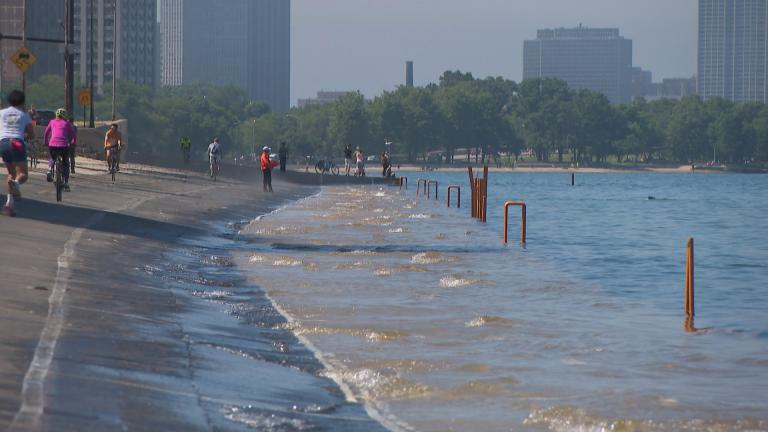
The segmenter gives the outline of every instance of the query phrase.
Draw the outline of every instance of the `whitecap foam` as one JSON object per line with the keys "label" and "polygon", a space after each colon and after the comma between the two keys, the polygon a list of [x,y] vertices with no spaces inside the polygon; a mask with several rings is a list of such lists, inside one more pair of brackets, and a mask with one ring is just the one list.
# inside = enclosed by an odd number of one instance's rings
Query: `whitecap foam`
{"label": "whitecap foam", "polygon": [[297,267],[302,265],[303,261],[297,259],[289,258],[278,258],[273,261],[272,265],[276,267]]}
{"label": "whitecap foam", "polygon": [[446,276],[440,279],[440,285],[445,288],[453,288],[467,286],[474,284],[476,281],[471,279],[465,278],[461,276],[457,275],[449,275],[451,276]]}

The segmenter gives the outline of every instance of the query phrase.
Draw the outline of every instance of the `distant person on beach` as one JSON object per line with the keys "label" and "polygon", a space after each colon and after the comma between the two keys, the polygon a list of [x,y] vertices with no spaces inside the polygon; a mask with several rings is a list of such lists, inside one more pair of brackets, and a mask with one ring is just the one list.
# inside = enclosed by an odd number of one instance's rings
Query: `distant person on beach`
{"label": "distant person on beach", "polygon": [[345,165],[346,176],[350,176],[350,171],[352,167],[353,159],[353,152],[352,148],[350,144],[347,144],[344,149],[344,153]]}
{"label": "distant person on beach", "polygon": [[191,150],[191,140],[190,138],[185,136],[181,138],[180,142],[180,146],[183,154],[183,160],[185,164],[189,163]]}
{"label": "distant person on beach", "polygon": [[210,177],[213,178],[217,175],[220,170],[221,159],[222,151],[218,136],[213,141],[209,146],[207,152],[209,159],[210,173]]}
{"label": "distant person on beach", "polygon": [[391,175],[391,162],[389,157],[386,152],[382,152],[381,157],[381,161],[383,170],[382,173],[383,177],[390,177]]}
{"label": "distant person on beach", "polygon": [[364,153],[358,145],[355,152],[356,166],[355,176],[365,176],[365,160]]}
{"label": "distant person on beach", "polygon": [[263,174],[263,192],[273,192],[272,187],[272,178],[271,174],[272,168],[277,165],[275,162],[271,161],[270,156],[271,149],[266,146],[263,148],[260,160],[261,169]]}
{"label": "distant person on beach", "polygon": [[46,180],[53,183],[53,170],[54,162],[59,156],[62,160],[64,187],[65,192],[71,190],[68,183],[70,174],[70,146],[76,143],[76,132],[73,126],[67,119],[67,112],[62,108],[58,108],[55,113],[55,118],[50,121],[47,126],[44,133],[44,145],[48,147],[50,156],[48,163],[49,170],[46,175]]}
{"label": "distant person on beach", "polygon": [[0,110],[0,155],[6,167],[8,173],[7,182],[7,200],[2,209],[2,213],[12,217],[16,215],[14,208],[15,199],[21,198],[20,185],[26,182],[28,178],[27,156],[25,142],[34,138],[34,128],[31,116],[23,110],[26,95],[20,90],[12,90],[7,99],[10,107]]}
{"label": "distant person on beach", "polygon": [[279,154],[280,171],[282,172],[286,172],[287,158],[288,160],[289,152],[287,146],[285,142],[281,142],[279,149],[278,156]]}
{"label": "distant person on beach", "polygon": [[121,134],[118,130],[118,124],[112,124],[107,132],[105,136],[104,144],[107,167],[107,171],[111,172],[112,168],[110,165],[110,159],[114,151],[116,155],[115,170],[120,172],[120,150],[122,147],[122,138]]}

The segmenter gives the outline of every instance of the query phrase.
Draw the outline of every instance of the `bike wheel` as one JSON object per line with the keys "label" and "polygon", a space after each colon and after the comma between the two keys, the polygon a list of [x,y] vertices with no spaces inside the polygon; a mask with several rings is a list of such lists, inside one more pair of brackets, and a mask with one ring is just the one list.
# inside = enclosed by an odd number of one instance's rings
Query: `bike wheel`
{"label": "bike wheel", "polygon": [[335,165],[334,164],[331,168],[331,173],[334,175],[338,176],[340,171],[339,172],[339,167]]}
{"label": "bike wheel", "polygon": [[111,179],[113,183],[116,181],[116,163],[113,159],[112,163],[111,174]]}
{"label": "bike wheel", "polygon": [[63,178],[63,164],[60,158],[57,159],[54,165],[55,173],[54,183],[56,192],[56,202],[62,202],[63,187],[64,189]]}

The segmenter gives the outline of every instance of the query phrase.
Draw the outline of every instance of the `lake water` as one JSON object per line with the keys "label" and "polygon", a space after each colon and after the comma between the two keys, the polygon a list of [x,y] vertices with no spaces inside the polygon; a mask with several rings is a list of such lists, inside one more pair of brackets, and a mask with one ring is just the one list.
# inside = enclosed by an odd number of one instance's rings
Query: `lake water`
{"label": "lake water", "polygon": [[[614,174],[577,174],[574,188],[567,173],[490,173],[487,225],[470,219],[467,173],[410,173],[410,190],[376,186],[330,187],[258,219],[241,231],[249,244],[237,254],[238,265],[289,319],[284,325],[314,350],[325,366],[323,374],[341,384],[349,399],[360,400],[374,417],[393,430],[447,431],[591,430],[768,430],[768,176],[628,173]],[[696,238],[696,332],[685,332],[682,312],[686,240]],[[527,245],[519,244],[519,209],[510,210],[510,245],[501,244],[503,201],[516,198],[527,202]],[[415,196],[416,177],[439,180],[439,201]],[[445,189],[448,184],[462,185],[463,209],[445,207]]]}

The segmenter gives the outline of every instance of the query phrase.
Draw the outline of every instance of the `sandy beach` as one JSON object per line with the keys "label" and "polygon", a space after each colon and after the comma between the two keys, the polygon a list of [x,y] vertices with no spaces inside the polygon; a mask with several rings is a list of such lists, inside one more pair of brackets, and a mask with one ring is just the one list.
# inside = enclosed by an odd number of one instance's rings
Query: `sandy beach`
{"label": "sandy beach", "polygon": [[[99,161],[79,160],[70,193],[65,194],[63,203],[55,203],[53,186],[45,182],[43,169],[32,170],[29,182],[23,188],[24,199],[17,204],[18,218],[0,218],[2,277],[0,284],[0,398],[0,429],[13,431],[46,430],[244,430],[214,414],[226,400],[225,392],[216,393],[216,379],[197,380],[200,357],[190,341],[203,332],[202,326],[190,329],[182,316],[191,309],[200,307],[147,277],[148,270],[164,263],[164,254],[180,240],[204,235],[225,222],[247,221],[284,203],[314,193],[318,188],[274,179],[275,194],[262,194],[260,180],[251,169],[230,167],[216,183],[202,173],[124,163],[114,185]],[[262,384],[254,393],[259,397],[289,404],[294,395],[308,392],[300,386],[311,386],[326,394],[318,397],[344,400],[342,395],[314,373],[320,366],[285,368],[279,363],[289,361],[316,364],[312,354],[302,349],[287,331],[278,336],[297,358],[258,362],[251,378]],[[212,341],[223,336],[258,340],[258,329],[222,325],[203,330]],[[345,421],[369,422],[362,410],[353,405],[344,412]],[[275,376],[275,367],[283,374],[306,374],[276,384],[265,377]]]}

